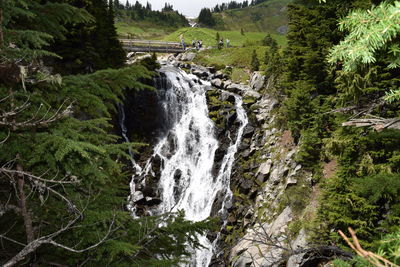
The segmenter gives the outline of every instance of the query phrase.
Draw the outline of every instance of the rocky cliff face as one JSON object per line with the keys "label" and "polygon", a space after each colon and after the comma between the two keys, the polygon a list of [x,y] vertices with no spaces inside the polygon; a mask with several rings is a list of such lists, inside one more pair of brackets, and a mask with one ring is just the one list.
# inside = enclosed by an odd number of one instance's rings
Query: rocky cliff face
{"label": "rocky cliff face", "polygon": [[[308,216],[312,216],[315,209],[315,201],[316,191],[313,187],[312,174],[303,170],[301,165],[297,164],[295,159],[297,150],[290,132],[280,130],[277,124],[279,101],[274,97],[273,88],[268,88],[268,82],[261,72],[254,72],[248,85],[232,83],[222,72],[218,72],[211,68],[207,68],[177,61],[174,65],[183,67],[200,78],[211,81],[213,88],[208,93],[208,100],[210,115],[218,127],[218,138],[220,145],[216,157],[217,163],[219,155],[223,155],[231,133],[235,132],[235,113],[232,107],[234,99],[226,92],[232,92],[242,96],[250,121],[245,129],[242,141],[231,180],[231,188],[234,193],[234,202],[229,211],[228,222],[219,245],[223,253],[212,262],[211,266],[225,266],[229,264],[233,266],[278,266],[283,263],[289,266],[302,266],[306,261],[306,255],[296,252],[307,246],[306,232],[300,222]],[[215,210],[219,209],[218,198],[215,204]]]}

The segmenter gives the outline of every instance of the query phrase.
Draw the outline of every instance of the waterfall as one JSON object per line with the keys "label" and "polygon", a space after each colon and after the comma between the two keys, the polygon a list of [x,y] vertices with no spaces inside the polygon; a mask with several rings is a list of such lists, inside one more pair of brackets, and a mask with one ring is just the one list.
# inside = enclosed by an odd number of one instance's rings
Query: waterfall
{"label": "waterfall", "polygon": [[[118,105],[119,125],[121,129],[121,134],[125,141],[125,142],[129,143],[130,141],[127,135],[127,129],[125,125],[125,121],[126,117],[124,108],[125,107],[121,104]],[[141,171],[141,167],[135,162],[134,158],[134,154],[131,147],[130,146],[128,151],[130,156],[130,158],[131,162],[134,169],[135,173],[140,173]]]}
{"label": "waterfall", "polygon": [[[159,71],[165,74],[167,81],[165,88],[161,88],[163,93],[161,103],[165,113],[165,122],[169,129],[168,133],[163,136],[155,146],[151,157],[141,172],[132,181],[133,185],[138,182],[145,183],[145,177],[155,175],[152,165],[154,159],[158,159],[160,169],[159,186],[161,202],[153,211],[154,214],[161,214],[167,212],[172,212],[183,209],[188,220],[195,221],[200,221],[209,217],[215,200],[218,193],[224,192],[222,209],[218,212],[222,217],[227,218],[225,206],[231,205],[232,195],[230,188],[230,176],[236,153],[245,127],[247,123],[247,117],[242,105],[241,97],[235,95],[237,118],[240,124],[237,131],[236,138],[232,140],[223,159],[217,175],[212,174],[215,153],[218,147],[214,123],[209,117],[206,96],[206,91],[211,88],[208,82],[198,80],[196,76],[188,74],[177,68],[166,65]],[[199,267],[207,267],[212,259],[214,245],[204,235],[198,238],[206,249],[199,249],[193,252],[194,255],[192,261],[188,266]],[[132,191],[132,196],[136,192]]]}

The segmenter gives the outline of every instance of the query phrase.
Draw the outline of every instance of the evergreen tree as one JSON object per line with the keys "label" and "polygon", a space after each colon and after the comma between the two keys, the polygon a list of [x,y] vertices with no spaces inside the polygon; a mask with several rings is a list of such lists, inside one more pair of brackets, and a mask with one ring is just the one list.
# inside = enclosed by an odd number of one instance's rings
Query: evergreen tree
{"label": "evergreen tree", "polygon": [[208,26],[210,27],[215,26],[216,23],[211,11],[209,8],[202,8],[200,12],[198,18],[198,23],[203,25]]}
{"label": "evergreen tree", "polygon": [[267,34],[264,38],[262,42],[263,45],[266,46],[270,46],[272,48],[277,48],[278,46],[278,45],[275,39],[272,38],[270,34]]}
{"label": "evergreen tree", "polygon": [[216,38],[215,39],[217,43],[218,44],[221,38],[219,32],[216,33]]}
{"label": "evergreen tree", "polygon": [[46,266],[50,264],[76,265],[86,263],[91,265],[154,266],[178,264],[188,253],[187,244],[198,245],[196,234],[202,232],[210,225],[206,222],[192,223],[185,220],[182,212],[134,220],[124,208],[129,187],[126,175],[122,170],[122,162],[128,159],[127,149],[138,144],[117,144],[120,138],[110,133],[112,126],[110,122],[127,90],[131,91],[151,88],[140,81],[152,78],[152,73],[139,64],[116,70],[104,70],[84,75],[59,76],[51,73],[41,61],[43,57],[57,56],[47,50],[50,42],[56,38],[64,38],[68,27],[75,23],[85,24],[91,21],[91,16],[83,10],[62,3],[58,3],[16,0],[0,2],[0,41],[1,56],[0,61],[0,136],[1,140],[0,151],[0,228],[5,230],[0,234],[2,243],[0,265],[9,266],[17,264]]}
{"label": "evergreen tree", "polygon": [[114,24],[114,11],[112,1],[104,0],[92,0],[85,2],[84,6],[93,17],[95,21],[93,25],[82,24],[69,27],[66,40],[58,39],[56,43],[52,45],[52,50],[63,58],[57,60],[54,64],[56,71],[66,74],[73,74],[83,72],[89,73],[100,69],[121,67],[125,62],[125,54],[117,37],[116,30]]}
{"label": "evergreen tree", "polygon": [[251,66],[251,71],[258,71],[260,66],[260,65],[257,54],[255,50],[254,49],[252,53]]}

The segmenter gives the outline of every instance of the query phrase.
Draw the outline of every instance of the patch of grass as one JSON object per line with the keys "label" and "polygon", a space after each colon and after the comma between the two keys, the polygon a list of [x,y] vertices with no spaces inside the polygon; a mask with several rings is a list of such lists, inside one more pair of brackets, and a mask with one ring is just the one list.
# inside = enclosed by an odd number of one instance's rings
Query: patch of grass
{"label": "patch of grass", "polygon": [[[260,67],[261,70],[265,68],[262,61],[267,47],[261,46],[249,46],[247,47],[243,47],[225,48],[220,50],[216,49],[211,49],[200,51],[194,60],[195,63],[202,65],[210,66],[219,65],[226,65],[236,67],[234,68],[250,69],[252,51],[256,50],[257,55],[261,62],[262,63]],[[234,71],[232,70],[232,76]]]}
{"label": "patch of grass", "polygon": [[247,82],[250,78],[250,74],[248,70],[241,68],[233,68],[232,70],[231,79],[233,82],[238,83],[247,83]]}
{"label": "patch of grass", "polygon": [[115,24],[117,31],[118,36],[121,38],[127,38],[129,34],[133,39],[162,39],[167,35],[175,31],[177,28],[169,27],[162,27],[162,26],[150,23],[150,22],[143,21],[141,22],[116,22]]}

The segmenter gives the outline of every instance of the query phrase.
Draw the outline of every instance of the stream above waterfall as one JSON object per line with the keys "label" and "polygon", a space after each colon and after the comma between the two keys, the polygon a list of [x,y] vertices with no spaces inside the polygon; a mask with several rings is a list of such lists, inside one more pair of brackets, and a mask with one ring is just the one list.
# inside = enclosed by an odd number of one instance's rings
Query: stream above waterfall
{"label": "stream above waterfall", "polygon": [[[224,156],[216,161],[216,152],[220,145],[217,135],[215,123],[210,119],[207,101],[206,92],[212,88],[210,83],[170,65],[163,65],[159,71],[165,76],[155,81],[159,97],[159,103],[163,111],[163,123],[168,130],[155,142],[152,154],[141,169],[135,166],[136,172],[131,183],[131,194],[128,205],[136,217],[136,204],[146,198],[141,190],[151,183],[157,182],[157,190],[151,206],[147,211],[149,215],[153,215],[184,210],[186,219],[193,221],[205,220],[211,215],[214,203],[219,197],[220,207],[216,215],[221,217],[224,222],[227,217],[227,207],[232,205],[232,193],[230,189],[230,178],[235,157],[244,129],[248,122],[247,116],[243,107],[241,97],[232,93],[227,93],[234,97],[234,106],[236,113],[237,126],[229,137],[229,143],[226,148]],[[208,267],[215,250],[215,245],[218,238],[212,242],[208,240],[206,236],[199,236],[199,240],[205,248],[194,250],[192,259],[188,266]]]}

